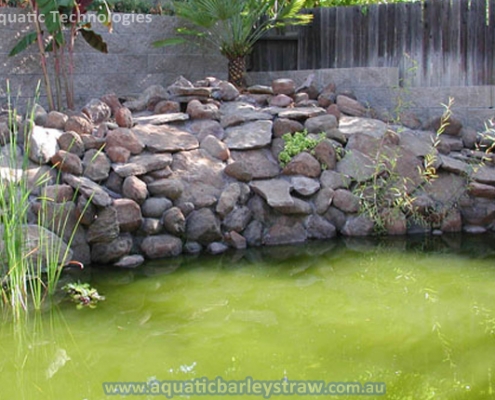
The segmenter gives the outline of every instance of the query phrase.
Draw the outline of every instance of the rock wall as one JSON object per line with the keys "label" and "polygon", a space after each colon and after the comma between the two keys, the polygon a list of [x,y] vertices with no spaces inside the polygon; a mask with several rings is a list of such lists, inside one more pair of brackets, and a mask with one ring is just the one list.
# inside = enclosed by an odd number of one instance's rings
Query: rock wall
{"label": "rock wall", "polygon": [[[33,194],[41,193],[54,200],[48,210],[58,219],[57,210],[70,215],[70,224],[81,221],[73,247],[74,257],[83,263],[108,264],[123,267],[136,267],[146,260],[204,251],[216,254],[228,249],[299,243],[314,239],[330,240],[337,235],[366,236],[375,233],[375,220],[363,213],[363,199],[373,190],[385,192],[382,209],[376,210],[383,223],[382,229],[391,236],[416,233],[481,232],[492,229],[495,216],[495,171],[492,152],[477,149],[492,141],[461,124],[453,115],[443,135],[436,137],[441,115],[423,123],[412,113],[403,116],[401,126],[376,118],[374,110],[363,105],[354,95],[329,82],[320,90],[310,76],[300,87],[289,79],[277,79],[269,86],[253,85],[243,94],[227,82],[211,78],[192,83],[181,77],[169,87],[151,86],[138,99],[121,104],[116,95],[107,95],[89,102],[80,113],[69,115],[37,109],[29,156],[33,163],[31,177],[53,168],[58,171],[46,187],[33,186]],[[324,137],[312,151],[299,153],[283,169],[277,159],[284,146],[283,134],[304,131],[316,138]],[[402,208],[394,205],[397,183],[401,193],[414,204]],[[436,179],[425,180],[425,165],[433,168]],[[396,186],[382,187],[393,181]]]}

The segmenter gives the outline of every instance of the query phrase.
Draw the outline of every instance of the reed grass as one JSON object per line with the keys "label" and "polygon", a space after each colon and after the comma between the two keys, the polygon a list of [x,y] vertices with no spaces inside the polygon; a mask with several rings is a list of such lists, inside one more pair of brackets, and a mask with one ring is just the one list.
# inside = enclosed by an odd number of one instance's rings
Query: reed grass
{"label": "reed grass", "polygon": [[[71,252],[70,248],[85,209],[81,214],[75,224],[69,224],[70,212],[66,212],[66,202],[59,207],[51,207],[56,200],[43,195],[36,196],[35,193],[53,180],[51,171],[46,172],[33,182],[29,181],[29,156],[30,137],[34,121],[35,102],[39,97],[39,83],[37,88],[33,103],[28,105],[21,131],[17,127],[18,114],[16,107],[11,101],[10,89],[7,81],[8,103],[8,124],[10,128],[6,140],[7,144],[1,149],[0,164],[4,167],[0,168],[0,229],[1,233],[0,256],[2,278],[0,291],[4,306],[12,311],[13,321],[19,321],[22,315],[32,310],[41,310],[42,306],[55,292],[65,264],[70,260]],[[35,224],[30,224],[29,214],[33,209],[33,201],[37,206],[37,219]],[[56,181],[60,181],[60,173],[58,173]],[[62,237],[68,238],[64,244]],[[73,200],[78,195],[76,190]]]}

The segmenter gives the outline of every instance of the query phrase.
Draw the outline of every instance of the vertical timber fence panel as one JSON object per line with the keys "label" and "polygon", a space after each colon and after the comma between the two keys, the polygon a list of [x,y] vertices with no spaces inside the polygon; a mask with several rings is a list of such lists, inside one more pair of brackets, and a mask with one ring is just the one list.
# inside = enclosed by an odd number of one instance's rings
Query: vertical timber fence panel
{"label": "vertical timber fence panel", "polygon": [[[495,44],[495,0],[425,0],[425,1],[352,7],[321,8],[309,10],[314,16],[312,25],[290,29],[292,45],[297,47],[297,62],[293,61],[296,50],[288,51],[287,42],[271,34],[257,44],[250,65],[252,71],[291,70],[296,63],[298,69],[366,67],[399,67],[401,79],[407,79],[412,86],[467,86],[495,84],[494,70]],[[416,66],[413,73],[412,65]]]}

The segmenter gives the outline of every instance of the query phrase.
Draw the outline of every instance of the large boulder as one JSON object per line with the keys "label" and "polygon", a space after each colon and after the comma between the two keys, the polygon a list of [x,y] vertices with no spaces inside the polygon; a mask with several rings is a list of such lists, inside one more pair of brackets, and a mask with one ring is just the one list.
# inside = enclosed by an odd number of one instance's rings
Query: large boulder
{"label": "large boulder", "polygon": [[204,245],[213,242],[222,238],[220,227],[220,222],[211,210],[206,208],[202,208],[191,213],[187,219],[187,225],[186,232],[188,240],[192,241],[196,241]]}
{"label": "large boulder", "polygon": [[168,257],[172,257],[177,256],[182,253],[182,241],[178,238],[174,236],[163,234],[165,235],[159,235],[146,237],[141,244],[141,249],[146,257],[150,259],[156,259]]}

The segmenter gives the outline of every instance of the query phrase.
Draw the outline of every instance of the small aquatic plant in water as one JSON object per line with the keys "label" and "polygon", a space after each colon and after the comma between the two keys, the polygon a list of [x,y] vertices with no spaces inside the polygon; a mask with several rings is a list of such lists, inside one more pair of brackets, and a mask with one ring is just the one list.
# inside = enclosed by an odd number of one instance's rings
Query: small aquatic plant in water
{"label": "small aquatic plant in water", "polygon": [[62,290],[67,293],[71,300],[75,303],[77,308],[81,309],[85,307],[96,308],[98,302],[106,300],[104,296],[100,295],[96,289],[91,287],[88,283],[81,283],[70,283],[64,286]]}

